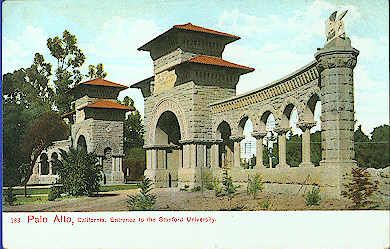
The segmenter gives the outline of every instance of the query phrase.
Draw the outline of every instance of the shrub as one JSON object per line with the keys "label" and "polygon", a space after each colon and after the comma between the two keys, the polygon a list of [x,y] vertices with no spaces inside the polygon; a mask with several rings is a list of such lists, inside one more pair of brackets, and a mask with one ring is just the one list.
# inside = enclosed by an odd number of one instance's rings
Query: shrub
{"label": "shrub", "polygon": [[213,177],[211,173],[209,172],[205,172],[202,176],[202,186],[208,190],[212,190],[214,189],[213,182]]}
{"label": "shrub", "polygon": [[137,184],[138,186],[141,190],[137,195],[128,195],[129,199],[127,202],[129,205],[129,210],[137,211],[148,210],[152,210],[157,198],[155,198],[157,197],[149,192],[153,189],[151,180],[149,178],[145,178],[141,183]]}
{"label": "shrub", "polygon": [[251,178],[248,177],[247,194],[252,196],[254,200],[255,199],[256,199],[258,192],[262,191],[263,187],[263,183],[260,175],[258,174],[257,174]]}
{"label": "shrub", "polygon": [[14,195],[12,186],[10,187],[8,187],[4,192],[4,200],[8,205],[12,206],[16,200],[16,196]]}
{"label": "shrub", "polygon": [[306,198],[306,205],[309,206],[315,205],[319,205],[320,203],[321,198],[319,192],[320,194],[319,188],[317,187],[313,187],[312,190],[307,193]]}
{"label": "shrub", "polygon": [[223,188],[223,195],[226,196],[229,202],[229,206],[231,210],[231,201],[237,193],[237,189],[241,186],[234,184],[232,179],[231,176],[228,175],[227,169],[225,169],[223,173],[222,186],[223,184],[222,190]]}
{"label": "shrub", "polygon": [[196,192],[201,191],[201,186],[194,186],[191,190],[191,192]]}
{"label": "shrub", "polygon": [[223,189],[219,180],[217,180],[219,179],[215,177],[214,179],[213,177],[213,188],[215,192],[216,197],[224,196],[223,195]]}
{"label": "shrub", "polygon": [[268,199],[267,199],[261,202],[261,208],[267,210],[270,208],[271,204],[270,200]]}
{"label": "shrub", "polygon": [[365,168],[352,168],[351,174],[352,178],[350,182],[344,184],[345,190],[341,192],[343,196],[351,200],[354,204],[353,208],[361,208],[366,207],[373,202],[368,199],[378,188],[378,181],[374,182],[370,181],[370,175]]}
{"label": "shrub", "polygon": [[180,191],[188,191],[189,189],[189,185],[185,184],[183,188],[180,188]]}
{"label": "shrub", "polygon": [[56,199],[61,197],[61,187],[59,186],[53,185],[52,187],[51,185],[48,195],[48,200],[50,201],[54,201]]}
{"label": "shrub", "polygon": [[70,195],[74,196],[87,195],[91,195],[95,192],[99,192],[100,185],[102,178],[102,166],[98,164],[97,156],[93,153],[87,153],[84,149],[78,150],[71,148],[69,152],[61,150],[62,163],[62,167],[58,169],[59,181],[63,186],[64,192]]}

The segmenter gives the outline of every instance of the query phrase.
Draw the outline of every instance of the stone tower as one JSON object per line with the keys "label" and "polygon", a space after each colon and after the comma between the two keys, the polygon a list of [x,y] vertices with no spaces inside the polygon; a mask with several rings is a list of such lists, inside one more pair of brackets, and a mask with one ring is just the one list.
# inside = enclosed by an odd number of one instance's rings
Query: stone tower
{"label": "stone tower", "polygon": [[174,186],[192,185],[200,182],[200,174],[209,169],[211,153],[217,153],[215,149],[221,140],[212,135],[212,117],[209,106],[213,102],[235,96],[236,88],[240,75],[251,72],[253,68],[232,63],[222,59],[222,53],[226,45],[241,38],[237,36],[197,26],[189,23],[175,26],[139,48],[139,50],[150,52],[154,67],[154,76],[134,84],[132,87],[141,89],[145,100],[145,147],[147,151],[147,168],[144,174],[154,180],[157,186],[167,187]]}
{"label": "stone tower", "polygon": [[161,187],[192,185],[200,182],[200,175],[209,170],[211,153],[217,153],[218,142],[222,139],[212,136],[212,116],[209,105],[213,102],[235,96],[235,88],[240,76],[253,71],[255,69],[226,61],[222,59],[222,54],[226,45],[241,38],[237,36],[201,27],[189,23],[182,25],[177,25],[140,47],[139,50],[150,52],[154,68],[154,76],[130,86],[134,88],[140,88],[145,99],[145,147],[147,151],[147,168],[144,174]]}
{"label": "stone tower", "polygon": [[90,152],[95,152],[99,158],[100,163],[103,165],[104,183],[124,183],[124,175],[122,171],[123,145],[123,120],[126,112],[133,110],[127,106],[119,104],[116,100],[120,91],[129,87],[122,85],[99,78],[92,80],[83,82],[72,88],[70,92],[75,96],[76,100],[72,103],[74,111],[67,115],[71,121],[71,138],[73,147],[83,148]]}

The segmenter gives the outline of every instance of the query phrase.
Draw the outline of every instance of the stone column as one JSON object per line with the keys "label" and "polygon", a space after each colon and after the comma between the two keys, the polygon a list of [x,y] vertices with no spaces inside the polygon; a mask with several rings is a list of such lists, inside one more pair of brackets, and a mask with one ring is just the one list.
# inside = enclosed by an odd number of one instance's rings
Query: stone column
{"label": "stone column", "polygon": [[354,158],[354,105],[353,70],[356,64],[359,51],[352,47],[349,37],[343,38],[337,37],[330,41],[314,55],[317,61],[317,69],[320,75],[319,84],[321,91],[321,102],[322,106],[321,110],[322,148],[322,158],[321,165],[342,166],[355,166],[356,162]]}
{"label": "stone column", "polygon": [[158,168],[158,164],[157,149],[152,149],[151,152],[151,169],[156,169]]}
{"label": "stone column", "polygon": [[49,173],[47,174],[52,175],[52,166],[53,160],[50,160],[49,165]]}
{"label": "stone column", "polygon": [[279,164],[275,167],[280,168],[291,167],[287,164],[286,159],[286,133],[291,129],[287,128],[278,128],[274,131],[277,133],[278,133],[278,141],[279,159]]}
{"label": "stone column", "polygon": [[312,167],[314,166],[311,161],[311,157],[310,134],[310,129],[316,125],[316,123],[312,122],[301,122],[303,123],[298,123],[298,127],[302,130],[302,163],[298,166],[303,167]]}
{"label": "stone column", "polygon": [[230,136],[230,139],[234,142],[233,161],[233,168],[240,168],[240,161],[241,163],[240,156],[240,142],[245,138],[242,136]]}
{"label": "stone column", "polygon": [[256,138],[256,167],[259,168],[264,167],[263,160],[263,151],[264,147],[263,142],[264,137],[268,134],[265,132],[254,132],[253,131],[252,136]]}
{"label": "stone column", "polygon": [[217,144],[212,144],[211,147],[211,167],[214,168],[218,168],[220,167],[219,162],[219,153],[218,149],[219,145]]}

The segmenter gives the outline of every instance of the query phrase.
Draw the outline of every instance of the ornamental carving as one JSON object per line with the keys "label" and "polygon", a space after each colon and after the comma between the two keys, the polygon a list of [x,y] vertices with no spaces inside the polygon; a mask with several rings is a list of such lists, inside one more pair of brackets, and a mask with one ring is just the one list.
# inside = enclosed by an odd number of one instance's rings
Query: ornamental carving
{"label": "ornamental carving", "polygon": [[321,72],[326,69],[346,67],[352,69],[356,66],[357,60],[357,52],[351,51],[351,53],[345,54],[318,54],[316,57],[317,61],[318,61],[317,65],[317,69],[320,73]]}

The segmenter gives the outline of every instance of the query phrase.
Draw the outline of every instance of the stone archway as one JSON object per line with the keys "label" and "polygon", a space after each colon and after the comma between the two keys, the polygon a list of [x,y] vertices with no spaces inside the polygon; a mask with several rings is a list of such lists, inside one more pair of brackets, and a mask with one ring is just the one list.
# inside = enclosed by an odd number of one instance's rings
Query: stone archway
{"label": "stone archway", "polygon": [[87,151],[87,145],[86,140],[84,136],[85,135],[80,135],[77,140],[77,150],[82,150]]}
{"label": "stone archway", "polygon": [[153,138],[155,139],[151,142],[155,145],[152,153],[155,153],[155,157],[156,159],[152,161],[152,167],[159,170],[161,173],[160,177],[162,185],[168,187],[176,187],[178,184],[178,172],[179,168],[182,168],[182,146],[180,142],[182,136],[181,127],[178,119],[176,115],[171,111],[165,111],[160,115],[154,128],[154,133]]}
{"label": "stone archway", "polygon": [[218,164],[221,168],[232,167],[233,165],[233,158],[234,144],[229,137],[233,134],[232,133],[230,126],[226,121],[223,121],[218,125],[216,134],[218,139],[222,140],[223,141],[219,144],[218,155]]}

